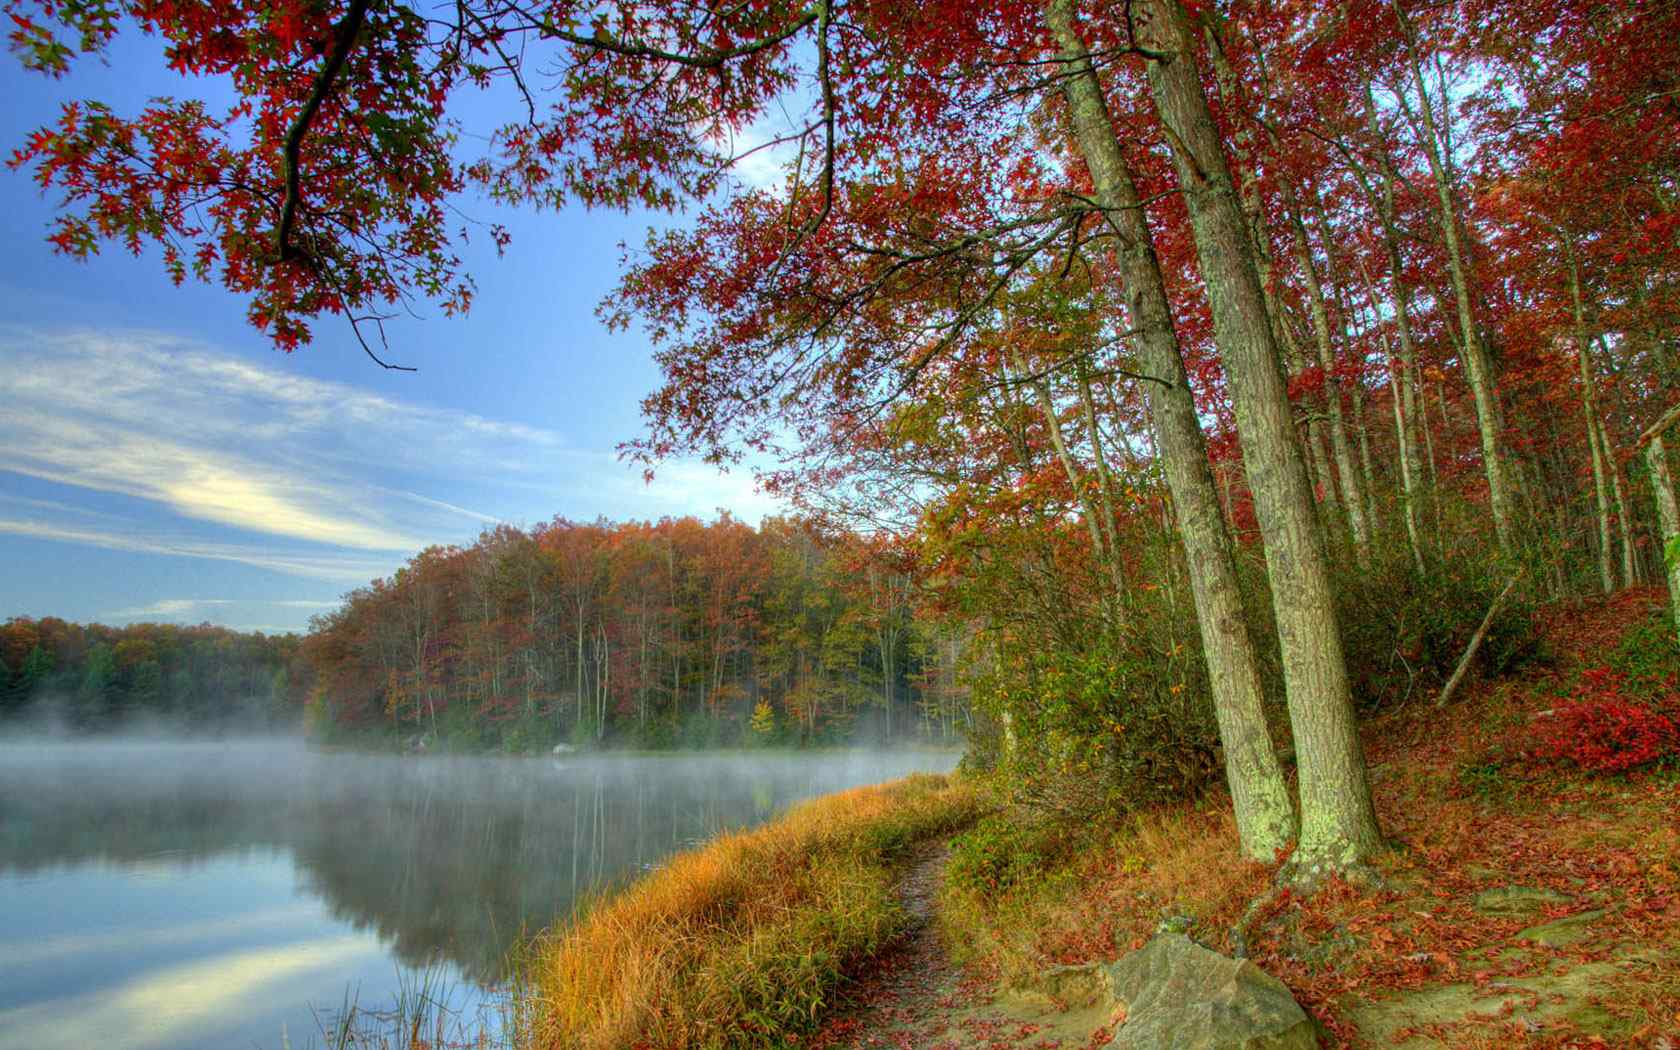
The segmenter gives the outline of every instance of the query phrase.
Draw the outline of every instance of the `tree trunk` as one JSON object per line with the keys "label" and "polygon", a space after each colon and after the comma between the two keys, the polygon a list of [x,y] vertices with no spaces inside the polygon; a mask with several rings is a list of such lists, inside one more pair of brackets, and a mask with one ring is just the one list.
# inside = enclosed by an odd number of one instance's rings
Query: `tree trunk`
{"label": "tree trunk", "polygon": [[[1369,533],[1373,538],[1381,531],[1382,525],[1376,493],[1377,488],[1372,463],[1365,412],[1366,396],[1362,367],[1353,382],[1349,397],[1353,412],[1353,428],[1357,438],[1360,462],[1360,485]],[[1326,277],[1332,293],[1332,301],[1336,309],[1337,329],[1344,345],[1352,346],[1348,329],[1349,310],[1343,296],[1343,282],[1337,271],[1335,245],[1321,200],[1314,190],[1312,206],[1315,229],[1324,248],[1326,263]],[[1363,365],[1363,352],[1359,356]]]}
{"label": "tree trunk", "polygon": [[[1408,41],[1409,67],[1419,98],[1418,114],[1421,126],[1417,130],[1437,190],[1440,223],[1446,244],[1461,337],[1461,350],[1477,413],[1485,470],[1489,482],[1490,506],[1501,551],[1509,559],[1516,555],[1515,519],[1509,470],[1502,437],[1501,412],[1493,364],[1474,316],[1467,265],[1461,248],[1453,189],[1434,109],[1423,79],[1416,39],[1406,18],[1396,4],[1395,10]],[[1404,112],[1413,115],[1403,92],[1397,93]]]}
{"label": "tree trunk", "polygon": [[[1079,502],[1092,546],[1093,555],[1097,562],[1108,564],[1112,570],[1114,563],[1111,550],[1099,521],[1096,507],[1068,450],[1059,415],[1056,410],[1048,380],[1042,376],[1028,380],[1028,372],[1018,353],[1011,349],[1010,357],[1016,372],[1035,392],[1053,449],[1065,473],[1074,495]],[[1111,602],[1104,602],[1117,611],[1120,598],[1118,574],[1114,576],[1115,590]]]}
{"label": "tree trunk", "polygon": [[1293,863],[1300,878],[1358,865],[1382,847],[1352,707],[1321,522],[1315,512],[1284,381],[1244,223],[1219,136],[1207,104],[1183,12],[1175,0],[1148,0],[1138,30],[1153,53],[1147,67],[1156,110],[1171,144],[1175,169],[1187,204],[1233,404],[1266,554],[1300,773],[1301,835]]}
{"label": "tree trunk", "polygon": [[1065,72],[1062,88],[1077,141],[1107,222],[1114,231],[1134,346],[1145,373],[1148,404],[1159,433],[1163,464],[1180,526],[1242,850],[1255,859],[1270,860],[1295,836],[1296,816],[1266,723],[1258,658],[1242,604],[1232,552],[1199,421],[1171,319],[1171,311],[1140,198],[1116,137],[1094,66],[1075,27],[1072,0],[1049,0],[1045,16],[1059,47]]}
{"label": "tree trunk", "polygon": [[[1276,266],[1255,165],[1253,135],[1248,122],[1238,121],[1233,132],[1233,160],[1239,201],[1274,343],[1285,351],[1284,360],[1292,377],[1298,375],[1307,367],[1307,359],[1276,290]],[[1323,509],[1328,519],[1340,523],[1342,498],[1347,495],[1346,487],[1338,488],[1338,480],[1324,448],[1324,414],[1317,411],[1319,398],[1303,397],[1307,416],[1306,432],[1315,491],[1322,494]],[[1240,84],[1210,23],[1204,22],[1203,33],[1212,61],[1220,95],[1228,112],[1237,112],[1240,106]]]}
{"label": "tree trunk", "polygon": [[1622,555],[1621,566],[1623,587],[1633,587],[1638,581],[1638,576],[1631,530],[1631,521],[1623,473],[1605,429],[1600,421],[1598,435],[1609,470]]}
{"label": "tree trunk", "polygon": [[[1391,287],[1399,349],[1398,367],[1390,361],[1390,382],[1393,395],[1401,473],[1403,509],[1414,563],[1420,575],[1424,572],[1423,546],[1418,522],[1421,491],[1421,466],[1418,436],[1419,426],[1428,424],[1418,415],[1419,393],[1415,379],[1416,351],[1410,317],[1410,294],[1404,280],[1395,215],[1395,175],[1385,149],[1380,151],[1384,180],[1380,196],[1374,192],[1360,167],[1353,165],[1354,174],[1379,216]],[[1361,258],[1358,262],[1373,312],[1377,309],[1378,296],[1374,281]],[[1373,131],[1377,131],[1374,100],[1367,85],[1368,121]]]}
{"label": "tree trunk", "polygon": [[1343,496],[1343,506],[1355,543],[1357,556],[1362,565],[1367,560],[1371,536],[1365,513],[1364,499],[1354,465],[1352,447],[1348,437],[1338,379],[1335,374],[1335,356],[1329,316],[1323,289],[1315,268],[1304,224],[1297,210],[1292,209],[1289,218],[1295,247],[1296,261],[1308,289],[1320,367],[1323,373],[1324,400],[1328,411],[1330,434]]}
{"label": "tree trunk", "polygon": [[1587,335],[1578,264],[1573,239],[1566,235],[1562,237],[1570,284],[1574,327],[1581,383],[1582,410],[1593,478],[1598,541],[1597,561],[1602,592],[1609,594],[1615,590],[1613,567],[1614,559],[1606,465],[1599,437],[1599,421],[1590,345]]}
{"label": "tree trunk", "polygon": [[1129,603],[1130,597],[1125,584],[1124,570],[1120,560],[1120,548],[1115,510],[1112,479],[1097,422],[1089,373],[1085,358],[1080,357],[1076,364],[1078,382],[1084,422],[1088,434],[1098,481],[1098,497],[1104,534],[1109,548],[1109,562],[1117,599],[1124,603]]}
{"label": "tree trunk", "polygon": [[1671,559],[1666,556],[1680,545],[1680,505],[1678,505],[1663,438],[1660,433],[1651,439],[1646,451],[1660,526],[1661,546],[1659,553],[1665,561],[1672,614],[1676,625],[1677,638],[1680,638],[1680,559]]}
{"label": "tree trunk", "polygon": [[1364,494],[1366,515],[1373,537],[1383,530],[1383,520],[1378,505],[1376,493],[1377,487],[1369,439],[1369,431],[1365,411],[1367,394],[1362,381],[1355,386],[1352,398],[1354,431],[1357,437],[1362,490]]}

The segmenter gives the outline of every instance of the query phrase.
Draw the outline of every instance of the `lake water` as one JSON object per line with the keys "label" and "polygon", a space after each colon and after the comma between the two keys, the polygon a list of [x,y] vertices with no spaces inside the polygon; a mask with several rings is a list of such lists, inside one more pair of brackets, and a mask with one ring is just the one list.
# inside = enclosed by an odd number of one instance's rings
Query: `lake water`
{"label": "lake water", "polygon": [[470,1015],[500,979],[505,955],[521,934],[564,919],[581,896],[622,881],[722,829],[759,823],[795,800],[923,770],[947,771],[956,757],[939,752],[589,757],[560,759],[410,758],[315,753],[298,742],[0,743],[0,1048],[174,1050],[320,1046],[322,1029],[350,991],[364,1007],[388,1004],[419,968],[453,989],[452,1003]]}

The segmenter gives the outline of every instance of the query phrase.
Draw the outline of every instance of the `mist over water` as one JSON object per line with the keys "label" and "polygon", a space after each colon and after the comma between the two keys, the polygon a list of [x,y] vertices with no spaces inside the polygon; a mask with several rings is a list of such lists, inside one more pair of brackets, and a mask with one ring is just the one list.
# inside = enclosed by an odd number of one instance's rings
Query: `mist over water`
{"label": "mist over water", "polygon": [[282,1025],[296,1048],[318,1030],[312,1010],[336,1008],[348,986],[367,1004],[394,993],[398,968],[441,965],[468,991],[499,982],[506,956],[521,934],[564,920],[581,897],[623,882],[673,852],[727,828],[759,823],[797,799],[955,764],[955,754],[936,752],[732,753],[531,758],[378,756],[317,752],[287,737],[180,741],[122,740],[0,740],[0,1048],[69,1046],[158,1047],[280,1046]]}

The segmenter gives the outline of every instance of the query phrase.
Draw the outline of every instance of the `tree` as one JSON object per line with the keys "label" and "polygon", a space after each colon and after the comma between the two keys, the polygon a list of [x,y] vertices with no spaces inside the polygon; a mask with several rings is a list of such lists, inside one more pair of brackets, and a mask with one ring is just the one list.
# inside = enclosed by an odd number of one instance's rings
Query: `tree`
{"label": "tree", "polygon": [[[592,3],[461,5],[430,20],[384,1],[156,6],[10,2],[25,64],[60,75],[132,19],[167,38],[176,69],[233,80],[234,109],[159,100],[134,117],[80,103],[28,140],[15,160],[67,201],[54,243],[70,253],[157,244],[173,274],[219,281],[250,299],[253,319],[289,350],[309,340],[311,318],[346,315],[375,353],[380,315],[412,295],[464,309],[472,293],[443,220],[452,197],[473,188],[508,203],[682,209],[686,217],[633,253],[605,318],[648,327],[665,380],[644,402],[649,431],[625,450],[652,468],[678,453],[730,464],[752,450],[775,462],[760,479],[811,517],[797,525],[554,526],[427,557],[353,597],[312,650],[352,719],[395,699],[405,721],[457,707],[493,720],[520,681],[526,717],[565,688],[571,722],[602,735],[633,712],[638,733],[739,730],[767,697],[809,738],[836,731],[871,694],[923,682],[923,703],[951,692],[963,639],[1021,757],[1054,756],[1070,723],[1113,705],[1154,703],[1205,668],[1246,853],[1266,858],[1292,837],[1295,819],[1266,725],[1260,638],[1239,594],[1245,566],[1264,560],[1301,783],[1299,873],[1357,865],[1379,846],[1335,605],[1382,573],[1406,590],[1524,558],[1535,587],[1560,598],[1588,577],[1606,590],[1650,565],[1667,459],[1626,478],[1620,460],[1680,392],[1680,117],[1673,108],[1675,5],[1363,0],[1328,7],[1142,0],[1125,5]],[[469,84],[506,86],[515,106],[484,154],[456,157],[449,100]],[[868,537],[914,585],[914,631],[880,561],[846,584],[831,544],[846,532]],[[753,189],[729,178],[736,135],[785,146],[780,181]],[[1167,678],[1117,683],[1107,668],[1131,662]],[[1409,555],[1390,565],[1386,521],[1404,527]]]}
{"label": "tree", "polygon": [[1146,6],[1147,20],[1139,25],[1155,107],[1172,144],[1174,162],[1185,194],[1244,450],[1244,458],[1264,539],[1301,777],[1301,837],[1293,862],[1304,872],[1352,867],[1382,846],[1353,713],[1320,522],[1317,518],[1248,236],[1217,128],[1207,105],[1187,16],[1174,0],[1158,0]]}

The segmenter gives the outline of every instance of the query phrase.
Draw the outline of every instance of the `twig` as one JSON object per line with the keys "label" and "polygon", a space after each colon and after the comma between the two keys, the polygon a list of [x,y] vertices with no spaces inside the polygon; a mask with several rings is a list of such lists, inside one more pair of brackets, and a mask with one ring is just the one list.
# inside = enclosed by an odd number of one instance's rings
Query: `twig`
{"label": "twig", "polygon": [[1446,704],[1466,674],[1473,659],[1480,647],[1497,613],[1522,575],[1519,570],[1508,582],[1490,606],[1484,618],[1470,641],[1453,674],[1437,699],[1435,705],[1438,709]]}
{"label": "twig", "polygon": [[1660,435],[1676,422],[1680,420],[1680,404],[1676,404],[1668,410],[1653,424],[1640,434],[1634,445],[1635,450],[1641,448]]}

